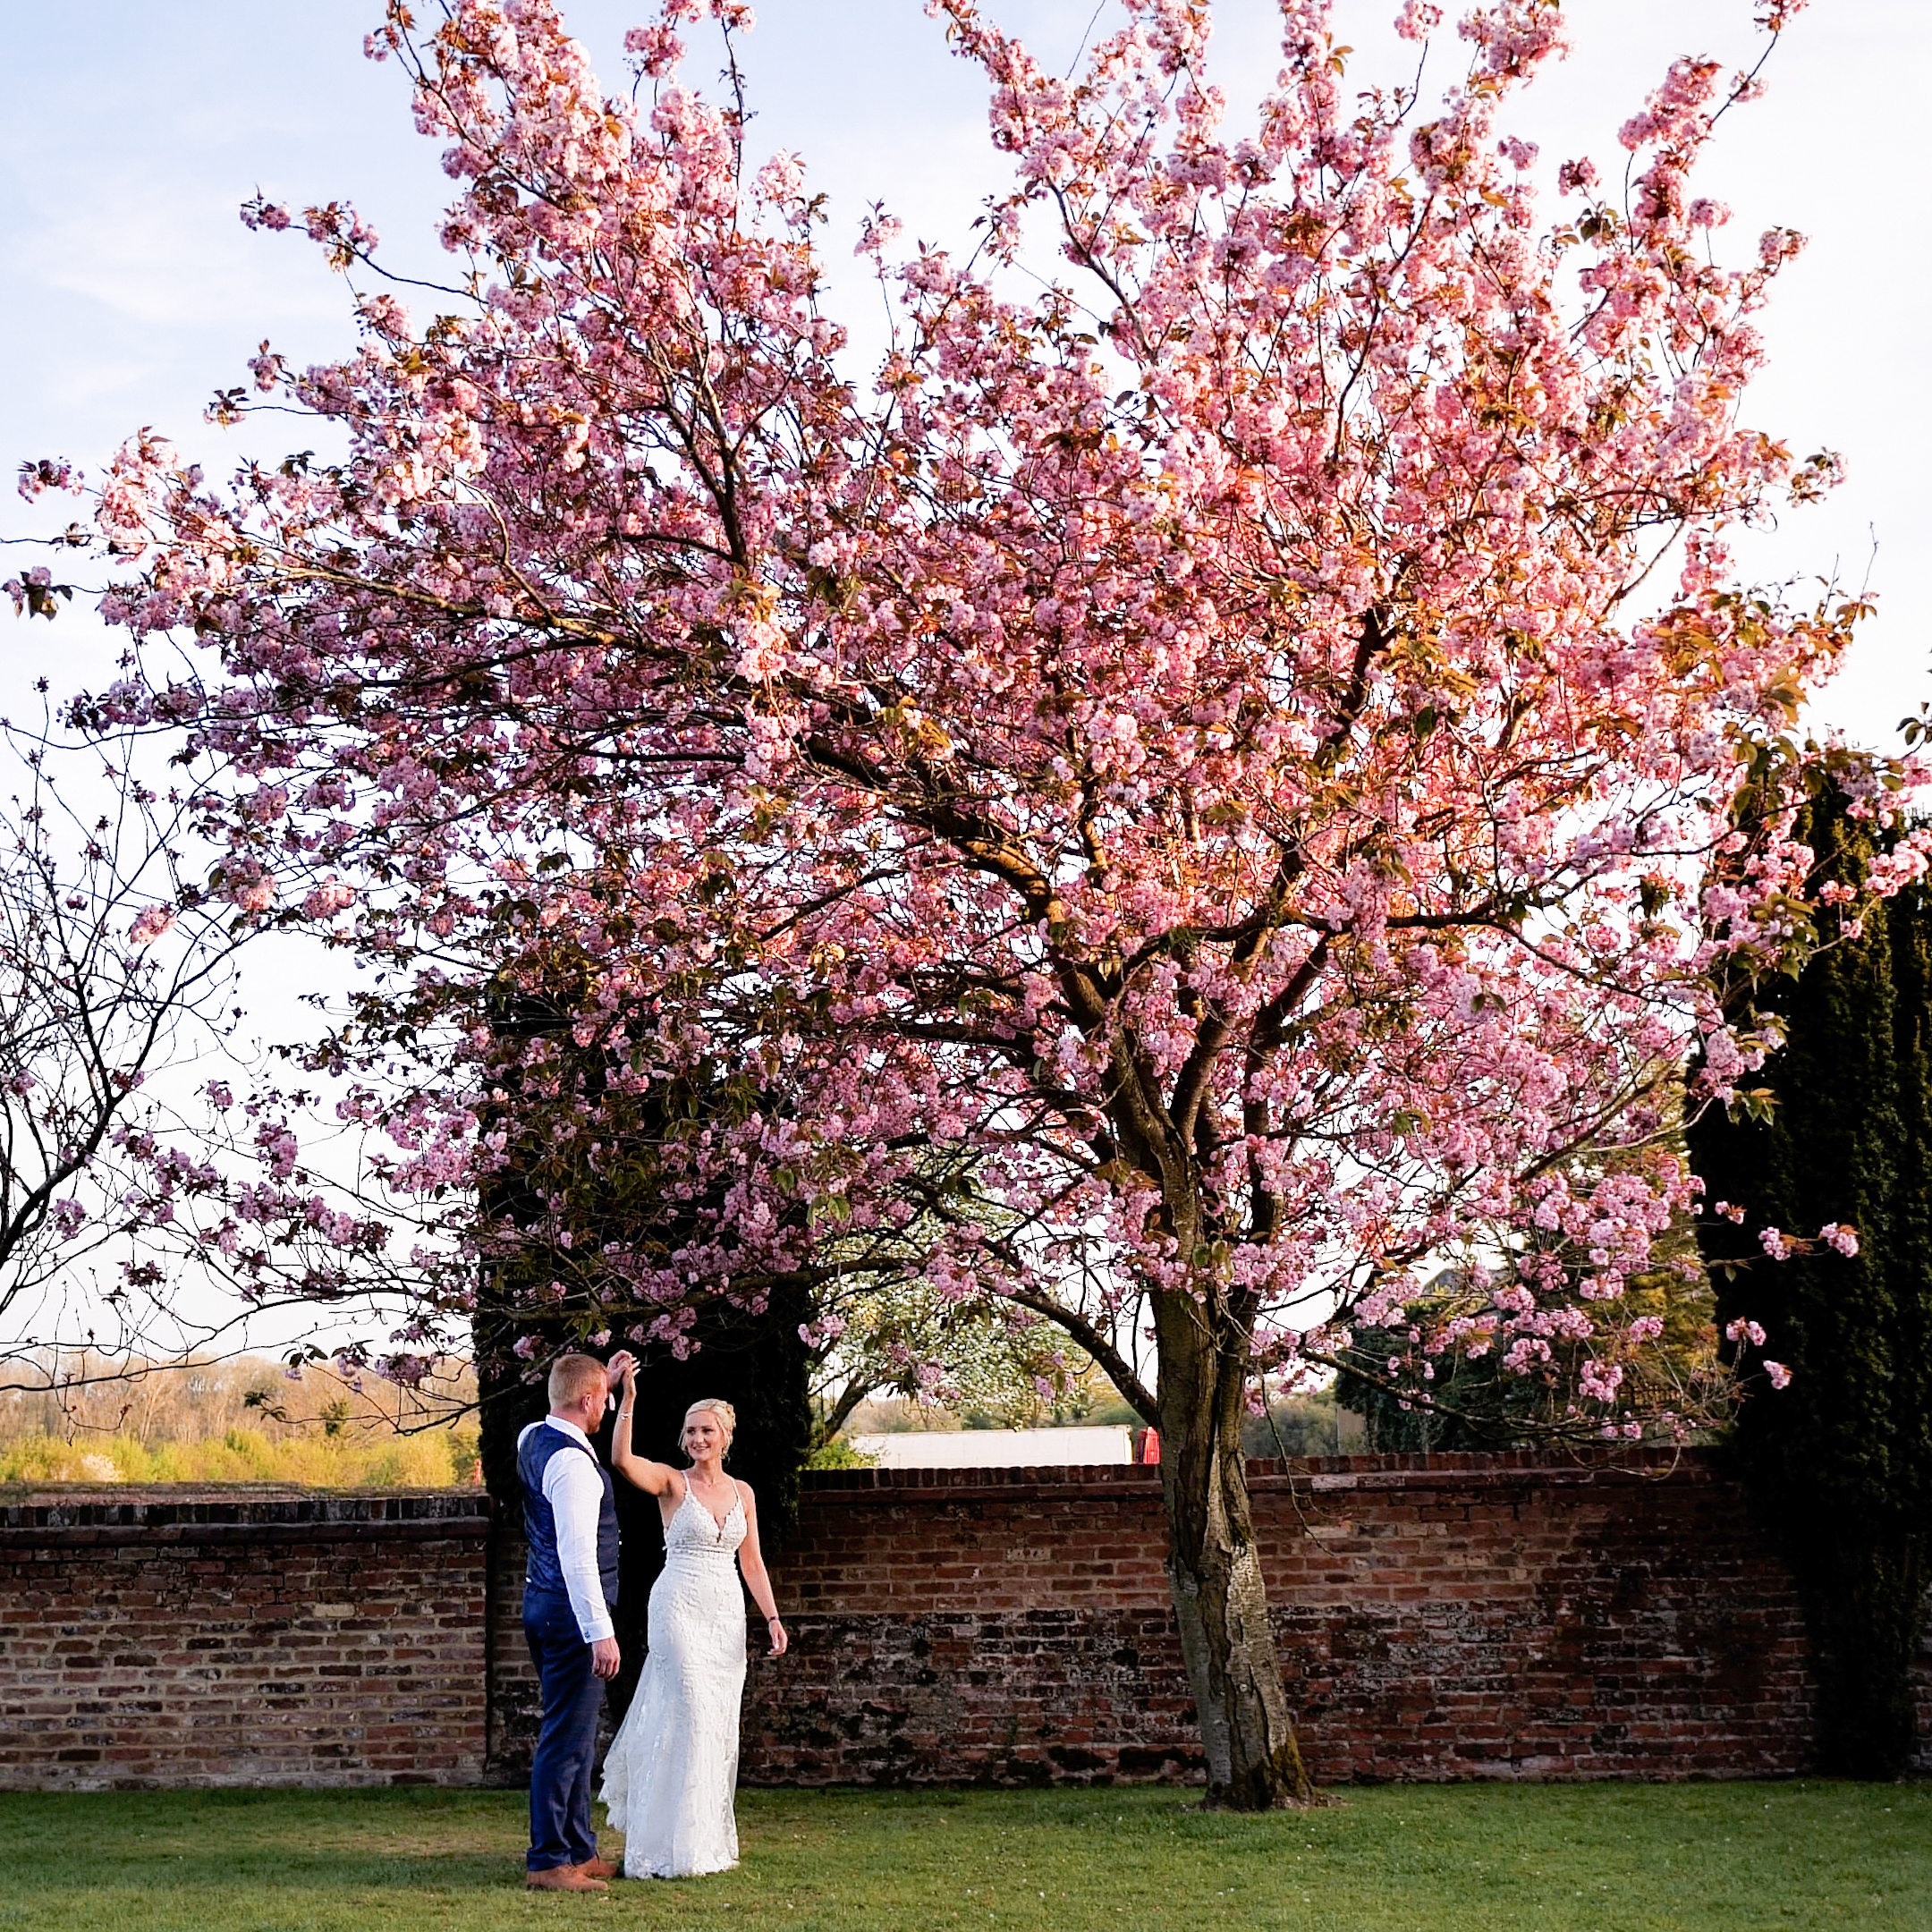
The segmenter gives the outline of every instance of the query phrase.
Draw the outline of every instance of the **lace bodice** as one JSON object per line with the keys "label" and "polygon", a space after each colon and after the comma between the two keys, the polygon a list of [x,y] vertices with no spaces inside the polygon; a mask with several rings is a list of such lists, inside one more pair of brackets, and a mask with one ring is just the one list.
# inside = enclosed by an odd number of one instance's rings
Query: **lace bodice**
{"label": "lace bodice", "polygon": [[664,1534],[667,1563],[674,1557],[714,1557],[733,1563],[747,1532],[741,1496],[735,1496],[722,1524],[688,1487]]}

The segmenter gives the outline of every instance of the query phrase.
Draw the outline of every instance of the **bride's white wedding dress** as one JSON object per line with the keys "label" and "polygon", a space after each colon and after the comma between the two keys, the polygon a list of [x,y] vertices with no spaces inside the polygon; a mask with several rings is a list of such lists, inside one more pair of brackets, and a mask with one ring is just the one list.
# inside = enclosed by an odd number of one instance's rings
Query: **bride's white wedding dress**
{"label": "bride's white wedding dress", "polygon": [[727,1870],[739,1860],[733,1801],[739,1750],[740,1708],[746,1668],[745,1612],[735,1558],[747,1530],[741,1498],[736,1498],[722,1526],[688,1488],[665,1530],[665,1563],[648,1599],[647,1660],[632,1702],[606,1756],[603,1792],[610,1826],[625,1835],[623,1868],[628,1877],[685,1877]]}

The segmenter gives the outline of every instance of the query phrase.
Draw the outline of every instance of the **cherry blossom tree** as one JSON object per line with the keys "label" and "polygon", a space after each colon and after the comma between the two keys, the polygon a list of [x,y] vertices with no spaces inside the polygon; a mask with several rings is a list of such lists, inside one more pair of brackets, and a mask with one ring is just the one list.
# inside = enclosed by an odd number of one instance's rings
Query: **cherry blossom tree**
{"label": "cherry blossom tree", "polygon": [[[62,1339],[58,1318],[64,1282],[142,1220],[123,1199],[147,1177],[130,1145],[150,1129],[157,1105],[143,1085],[159,1067],[217,1044],[230,1021],[234,953],[242,937],[181,878],[182,801],[156,794],[119,765],[66,773],[80,784],[64,789],[45,732],[21,733],[0,720],[0,746],[12,755],[13,792],[0,806],[0,1357]],[[109,1292],[125,1314],[124,1285]]]}
{"label": "cherry blossom tree", "polygon": [[[1657,1338],[1623,1293],[1699,1184],[1670,1147],[1689,1053],[1705,1100],[1728,1101],[1768,1041],[1720,1003],[1721,978],[1805,943],[1807,861],[1783,807],[1734,820],[1733,794],[1802,763],[1786,733],[1859,614],[1733,582],[1725,534],[1831,482],[1741,414],[1761,347],[1751,320],[1798,238],[1775,230],[1727,266],[1690,177],[1719,114],[1758,83],[1682,60],[1623,129],[1623,181],[1566,161],[1554,222],[1538,226],[1533,150],[1506,131],[1509,99],[1563,44],[1556,0],[1493,0],[1461,21],[1460,76],[1438,101],[1402,87],[1349,95],[1323,0],[1281,0],[1281,78],[1238,139],[1206,73],[1207,0],[1139,0],[1063,80],[960,0],[932,7],[989,86],[992,143],[1010,169],[964,260],[870,219],[863,241],[894,322],[882,365],[855,381],[814,243],[822,212],[792,156],[750,169],[735,57],[718,100],[682,79],[681,28],[748,23],[738,0],[673,0],[627,39],[636,85],[606,98],[549,0],[451,0],[432,30],[395,0],[369,51],[401,64],[458,191],[441,235],[456,265],[447,288],[402,290],[353,209],[250,204],[251,225],[305,228],[351,278],[361,343],[341,362],[294,370],[264,345],[254,392],[326,422],[341,457],[248,464],[217,489],[148,434],[122,450],[95,502],[99,539],[123,561],[100,607],[151,664],[85,701],[89,717],[174,732],[222,770],[223,886],[240,903],[302,907],[386,975],[323,1051],[360,1080],[351,1110],[398,1136],[397,1185],[487,1199],[492,1165],[531,1136],[583,1171],[635,1158],[639,1118],[675,1239],[599,1241],[564,1189],[475,1239],[570,1254],[576,1276],[531,1284],[634,1338],[677,1338],[703,1293],[759,1309],[781,1284],[835,1299],[890,1284],[1056,1326],[1161,1433],[1174,1601],[1200,1714],[1210,1801],[1257,1808],[1307,1794],[1250,1523],[1240,1425],[1266,1384],[1341,1358],[1354,1324],[1406,1336],[1385,1372],[1420,1402],[1445,1352],[1497,1353],[1506,1373],[1580,1360],[1572,1432],[1640,1436],[1628,1368]],[[585,973],[570,1033],[508,1047],[487,1017],[503,984],[566,946]],[[1403,1309],[1444,1265],[1476,1292],[1450,1320],[1403,1326]],[[1882,815],[1915,770],[1852,772]],[[680,1113],[653,1096],[723,1082],[733,1101]],[[1436,9],[1408,0],[1402,31],[1428,37]]]}
{"label": "cherry blossom tree", "polygon": [[[0,799],[0,1365],[64,1391],[140,1375],[160,1362],[215,1355],[246,1340],[250,1319],[269,1309],[390,1301],[406,1326],[438,1302],[452,1267],[469,1267],[417,1199],[385,1194],[379,1176],[334,1159],[310,1171],[325,1131],[313,1091],[284,1080],[242,1041],[242,958],[286,917],[209,892],[192,785],[177,771],[150,784],[137,733],[76,740],[43,720],[31,726],[0,718],[0,747],[13,790]],[[371,1364],[367,1348],[349,1335],[338,1367],[350,1377]],[[411,1223],[431,1244],[411,1258],[392,1237]],[[414,1351],[391,1365],[407,1380],[426,1365]]]}

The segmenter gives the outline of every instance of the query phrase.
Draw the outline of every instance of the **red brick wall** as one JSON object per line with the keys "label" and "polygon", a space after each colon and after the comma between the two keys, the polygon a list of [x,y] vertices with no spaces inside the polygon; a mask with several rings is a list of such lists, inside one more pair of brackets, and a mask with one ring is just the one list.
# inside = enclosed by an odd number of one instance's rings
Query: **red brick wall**
{"label": "red brick wall", "polygon": [[[1319,1779],[1756,1775],[1801,1769],[1809,1747],[1810,1689],[1791,1585],[1733,1487],[1694,1454],[1669,1467],[1537,1466],[1528,1458],[1354,1458],[1255,1470],[1256,1511],[1284,1669],[1311,1767]],[[78,1492],[0,1504],[0,1787],[515,1781],[526,1767],[536,1706],[520,1625],[521,1550],[473,1491],[381,1497]],[[1168,1780],[1199,1775],[1193,1718],[1162,1576],[1163,1526],[1155,1471],[845,1472],[808,1478],[796,1535],[772,1564],[794,1645],[785,1660],[754,1662],[745,1703],[743,1776],[757,1783]],[[1927,1652],[1920,1735],[1932,1746],[1932,1649]]]}
{"label": "red brick wall", "polygon": [[85,1789],[131,1785],[476,1784],[484,1763],[485,1506],[479,1492],[360,1497],[156,1490],[115,1499],[78,1490],[0,1507],[0,1789]]}
{"label": "red brick wall", "polygon": [[[1801,1769],[1809,1750],[1810,1691],[1801,1623],[1787,1572],[1769,1552],[1740,1494],[1702,1455],[1645,1467],[1538,1466],[1530,1457],[1347,1458],[1255,1469],[1256,1518],[1283,1663],[1310,1769],[1319,1780],[1767,1775]],[[1199,1775],[1191,1708],[1162,1574],[1163,1528],[1156,1472],[1124,1469],[1063,1472],[853,1472],[812,1479],[793,1544],[774,1564],[795,1648],[784,1661],[755,1665],[747,1699],[743,1774],[749,1782],[1161,1779]],[[1922,1736],[1932,1747],[1932,1648],[1921,1674]]]}

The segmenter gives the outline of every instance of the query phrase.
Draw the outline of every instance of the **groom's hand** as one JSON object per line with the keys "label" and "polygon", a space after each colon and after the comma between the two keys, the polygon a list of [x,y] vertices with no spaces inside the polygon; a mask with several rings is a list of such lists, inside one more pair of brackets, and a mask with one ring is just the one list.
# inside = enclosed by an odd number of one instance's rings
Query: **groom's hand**
{"label": "groom's hand", "polygon": [[592,1645],[592,1674],[598,1679],[608,1680],[617,1674],[620,1665],[620,1651],[618,1643],[614,1637],[596,1640]]}

